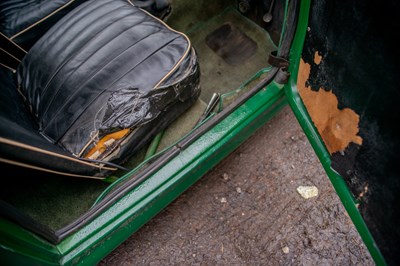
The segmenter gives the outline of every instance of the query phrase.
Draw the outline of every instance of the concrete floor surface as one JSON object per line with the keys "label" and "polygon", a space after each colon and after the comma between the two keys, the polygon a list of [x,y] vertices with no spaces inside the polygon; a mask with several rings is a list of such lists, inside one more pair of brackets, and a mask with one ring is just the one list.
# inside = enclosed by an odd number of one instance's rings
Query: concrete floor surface
{"label": "concrete floor surface", "polygon": [[[302,130],[289,107],[285,107],[278,115],[261,128],[235,151],[148,223],[100,262],[101,266],[108,265],[375,265],[370,255],[339,199]],[[318,196],[307,199],[303,198],[296,189],[300,186],[315,186],[318,190]]]}

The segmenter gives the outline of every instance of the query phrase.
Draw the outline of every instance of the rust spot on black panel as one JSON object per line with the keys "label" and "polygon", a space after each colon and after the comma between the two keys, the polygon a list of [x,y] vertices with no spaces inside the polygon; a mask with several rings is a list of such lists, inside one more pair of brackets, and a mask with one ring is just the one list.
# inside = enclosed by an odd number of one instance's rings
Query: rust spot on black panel
{"label": "rust spot on black panel", "polygon": [[[362,138],[358,136],[359,128],[359,115],[349,108],[339,109],[336,95],[331,92],[333,91],[327,91],[321,88],[317,91],[314,91],[306,84],[310,74],[311,65],[301,60],[299,70],[297,84],[298,90],[312,120],[323,140],[330,154],[340,151],[344,151],[351,142],[362,145]],[[319,64],[323,58],[315,52],[314,59],[314,63]]]}

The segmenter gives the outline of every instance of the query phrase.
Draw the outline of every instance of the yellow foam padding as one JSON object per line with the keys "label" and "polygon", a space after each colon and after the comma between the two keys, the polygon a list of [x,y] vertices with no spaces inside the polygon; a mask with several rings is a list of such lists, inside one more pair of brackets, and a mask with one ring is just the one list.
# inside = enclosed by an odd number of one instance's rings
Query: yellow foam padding
{"label": "yellow foam padding", "polygon": [[102,138],[87,154],[85,157],[86,158],[90,158],[94,153],[98,152],[99,154],[103,153],[106,149],[108,145],[107,144],[110,140],[114,140],[116,141],[126,136],[130,131],[130,129],[124,129],[107,135]]}

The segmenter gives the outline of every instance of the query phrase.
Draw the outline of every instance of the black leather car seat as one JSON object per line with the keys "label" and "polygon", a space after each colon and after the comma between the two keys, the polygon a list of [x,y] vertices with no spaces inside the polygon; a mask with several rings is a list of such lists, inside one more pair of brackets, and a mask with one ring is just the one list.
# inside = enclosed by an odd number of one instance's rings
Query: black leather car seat
{"label": "black leather car seat", "polygon": [[186,36],[170,28],[160,20],[126,0],[91,0],[81,4],[72,10],[47,31],[31,48],[19,64],[15,76],[6,68],[1,68],[1,96],[9,102],[0,109],[0,161],[33,168],[72,175],[104,177],[116,168],[106,162],[119,164],[124,162],[160,131],[168,125],[196,101],[200,93],[199,80],[199,69],[195,52]]}

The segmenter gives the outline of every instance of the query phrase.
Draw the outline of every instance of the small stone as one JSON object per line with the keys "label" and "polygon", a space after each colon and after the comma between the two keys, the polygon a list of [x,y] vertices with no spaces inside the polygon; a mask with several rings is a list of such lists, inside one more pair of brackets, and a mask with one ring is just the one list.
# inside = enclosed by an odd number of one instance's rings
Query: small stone
{"label": "small stone", "polygon": [[222,197],[220,201],[222,202],[220,203],[227,203],[227,201],[225,197]]}
{"label": "small stone", "polygon": [[223,179],[226,180],[230,179],[229,178],[228,174],[226,173],[223,174]]}
{"label": "small stone", "polygon": [[196,254],[192,254],[193,257],[196,257]]}
{"label": "small stone", "polygon": [[297,186],[297,191],[303,198],[307,199],[318,196],[318,188],[314,186],[299,186],[298,188]]}
{"label": "small stone", "polygon": [[282,250],[284,254],[288,254],[289,252],[289,247],[286,246],[282,248]]}
{"label": "small stone", "polygon": [[237,187],[236,189],[237,193],[242,193],[242,191],[240,187]]}

